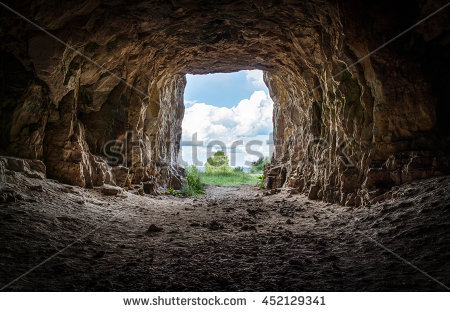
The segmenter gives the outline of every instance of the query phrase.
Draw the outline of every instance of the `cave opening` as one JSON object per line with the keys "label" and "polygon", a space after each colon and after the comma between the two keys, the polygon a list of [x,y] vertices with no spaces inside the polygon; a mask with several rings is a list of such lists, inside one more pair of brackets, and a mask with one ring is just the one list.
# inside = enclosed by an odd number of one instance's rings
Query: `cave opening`
{"label": "cave opening", "polygon": [[[185,88],[184,97],[185,111],[182,126],[182,136],[181,151],[179,159],[180,164],[185,167],[194,165],[202,172],[208,166],[208,159],[218,151],[224,151],[228,170],[249,172],[257,161],[267,162],[272,153],[273,145],[272,133],[273,129],[273,102],[263,78],[263,70],[243,70],[238,72],[197,75],[187,74],[186,79],[187,83]],[[262,174],[262,165],[257,172]],[[257,173],[253,167],[253,174]]]}
{"label": "cave opening", "polygon": [[[449,74],[447,10],[435,0],[409,2],[401,12],[388,0],[378,1],[375,8],[353,0],[335,1],[162,1],[65,2],[61,6],[47,0],[40,0],[37,5],[27,1],[16,2],[0,16],[2,47],[0,66],[0,208],[3,250],[0,261],[0,289],[27,290],[128,290],[224,291],[403,290],[435,290],[450,281],[447,257],[449,244],[450,152],[446,80]],[[207,185],[199,197],[181,192],[189,181],[186,168],[192,164],[202,168],[208,158],[224,149],[231,169],[243,170],[260,157],[271,157],[257,185]],[[213,84],[211,78],[240,76],[229,88],[223,81]],[[238,89],[250,84],[259,84],[241,94]],[[220,153],[212,163],[223,163]]]}

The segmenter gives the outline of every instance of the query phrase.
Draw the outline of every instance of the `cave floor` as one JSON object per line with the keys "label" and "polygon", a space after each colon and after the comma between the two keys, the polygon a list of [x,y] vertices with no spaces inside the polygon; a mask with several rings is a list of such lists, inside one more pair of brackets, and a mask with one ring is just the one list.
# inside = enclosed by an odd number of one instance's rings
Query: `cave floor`
{"label": "cave floor", "polygon": [[[253,186],[228,187],[207,186],[207,195],[194,198],[184,198],[169,196],[140,196],[125,192],[115,196],[105,196],[97,189],[84,189],[66,185],[45,179],[33,179],[17,174],[7,178],[6,188],[18,195],[15,202],[0,204],[0,288],[37,266],[34,270],[8,286],[4,291],[275,291],[441,291],[445,288],[403,262],[387,250],[392,251],[446,285],[450,285],[450,177],[435,178],[401,186],[391,191],[393,198],[362,208],[345,207],[309,200],[302,195],[290,195],[283,193],[263,197],[263,191]],[[56,255],[38,266],[52,255]]]}

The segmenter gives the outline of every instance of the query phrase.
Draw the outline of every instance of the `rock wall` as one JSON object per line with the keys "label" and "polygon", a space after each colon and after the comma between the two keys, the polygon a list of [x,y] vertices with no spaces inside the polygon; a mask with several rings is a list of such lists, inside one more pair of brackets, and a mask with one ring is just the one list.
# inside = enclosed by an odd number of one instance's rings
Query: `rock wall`
{"label": "rock wall", "polygon": [[[184,108],[183,97],[185,79],[183,74],[166,73],[150,62],[152,57],[141,58],[142,44],[136,42],[136,38],[125,38],[129,23],[119,19],[107,26],[110,10],[99,8],[100,3],[92,5],[87,1],[80,5],[46,1],[15,9],[26,13],[68,43],[70,47],[63,45],[49,36],[10,14],[3,18],[2,36],[6,43],[2,53],[2,87],[1,102],[2,131],[1,154],[43,160],[47,168],[47,175],[62,182],[83,187],[101,186],[105,183],[126,186],[143,182],[148,182],[160,186],[180,187],[183,180],[183,170],[177,165],[177,160]],[[84,20],[81,24],[76,20],[82,16]],[[92,13],[97,9],[104,13]],[[98,27],[89,24],[101,23]],[[80,53],[70,48],[75,47]],[[35,9],[35,15],[30,14]]]}
{"label": "rock wall", "polygon": [[449,69],[442,70],[443,63],[448,64],[449,34],[445,20],[449,15],[447,11],[442,12],[367,58],[364,57],[407,28],[445,4],[429,1],[419,4],[415,3],[407,10],[402,2],[394,4],[381,1],[373,5],[354,1],[345,1],[340,8],[341,33],[329,34],[335,41],[328,37],[312,63],[304,56],[304,64],[298,73],[293,72],[267,73],[265,79],[275,103],[274,117],[275,151],[271,164],[266,167],[266,185],[271,188],[290,187],[297,191],[304,192],[312,199],[321,199],[346,205],[357,205],[380,199],[383,193],[392,186],[418,179],[449,173],[449,132],[443,116],[449,116],[448,106],[444,105],[449,88],[444,88],[440,79],[449,76]]}
{"label": "rock wall", "polygon": [[447,89],[444,82],[448,75],[448,13],[447,9],[359,63],[346,68],[445,3],[441,1],[378,1],[374,4],[351,1],[312,0],[299,2],[286,0],[242,1],[65,1],[41,0],[7,4],[80,52],[76,52],[12,13],[2,9],[0,36],[2,41],[1,154],[44,160],[48,176],[67,183],[89,187],[107,183],[122,186],[143,182],[159,186],[180,187],[184,171],[177,164],[183,114],[183,95],[186,73],[198,74],[253,69],[264,69],[266,82],[274,102],[274,138],[276,145],[271,164],[266,167],[266,184],[268,188],[289,187],[315,198],[350,205],[357,205],[375,198],[392,185],[448,172],[449,130],[446,120],[449,114]]}

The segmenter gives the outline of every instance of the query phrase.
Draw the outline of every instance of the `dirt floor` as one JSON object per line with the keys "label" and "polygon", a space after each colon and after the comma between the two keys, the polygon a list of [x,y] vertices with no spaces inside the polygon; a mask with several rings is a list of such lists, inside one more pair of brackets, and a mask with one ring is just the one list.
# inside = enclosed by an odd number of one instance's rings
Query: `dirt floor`
{"label": "dirt floor", "polygon": [[[410,184],[394,189],[388,196],[392,198],[364,208],[343,207],[309,200],[302,195],[287,196],[286,192],[264,197],[262,191],[253,186],[228,187],[208,186],[205,196],[194,198],[181,198],[170,196],[139,196],[126,191],[110,196],[104,195],[100,189],[84,189],[61,184],[51,180],[17,174],[6,176],[6,184],[1,192],[5,202],[0,204],[0,288],[5,291],[272,291],[441,291],[446,289],[432,278],[450,286],[450,177],[435,178]],[[431,276],[426,276],[397,257],[402,257]]]}

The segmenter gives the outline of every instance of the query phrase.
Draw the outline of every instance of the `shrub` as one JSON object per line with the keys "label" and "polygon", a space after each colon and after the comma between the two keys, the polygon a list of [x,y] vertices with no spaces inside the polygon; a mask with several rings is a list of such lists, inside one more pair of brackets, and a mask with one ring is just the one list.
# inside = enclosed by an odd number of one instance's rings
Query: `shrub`
{"label": "shrub", "polygon": [[233,170],[234,173],[243,173],[244,172],[244,168],[242,167],[235,167]]}
{"label": "shrub", "polygon": [[257,177],[257,186],[262,189],[263,187],[264,189],[264,175],[261,175]]}
{"label": "shrub", "polygon": [[181,193],[181,194],[189,196],[194,196],[206,194],[204,192],[204,185],[201,180],[200,177],[200,173],[196,166],[194,165],[185,168],[187,182],[183,187]]}

